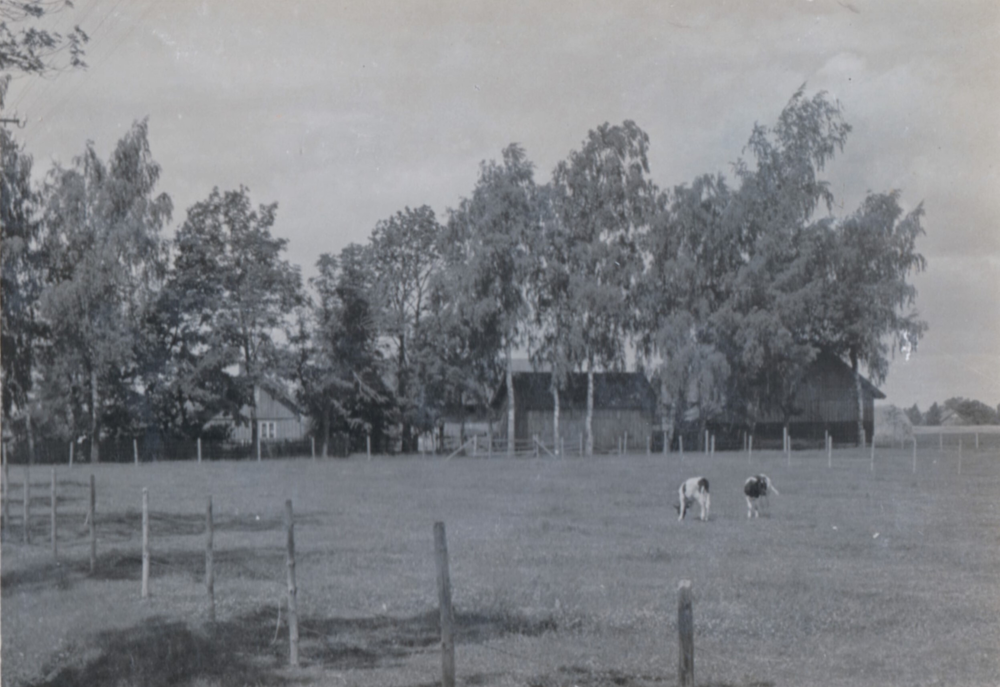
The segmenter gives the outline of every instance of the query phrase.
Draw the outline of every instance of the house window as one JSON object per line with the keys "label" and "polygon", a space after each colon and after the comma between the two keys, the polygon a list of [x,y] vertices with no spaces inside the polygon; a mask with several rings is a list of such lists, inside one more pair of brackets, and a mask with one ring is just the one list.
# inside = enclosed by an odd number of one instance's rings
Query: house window
{"label": "house window", "polygon": [[276,426],[276,422],[272,421],[260,421],[259,426],[259,432],[261,440],[272,439],[277,439]]}

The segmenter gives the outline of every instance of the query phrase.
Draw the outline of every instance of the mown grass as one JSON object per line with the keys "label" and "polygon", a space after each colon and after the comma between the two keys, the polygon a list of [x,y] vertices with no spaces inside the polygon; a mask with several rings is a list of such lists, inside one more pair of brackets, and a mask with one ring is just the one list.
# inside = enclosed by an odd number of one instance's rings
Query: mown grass
{"label": "mown grass", "polygon": [[[1000,685],[1000,527],[1000,455],[965,450],[959,476],[956,452],[921,451],[915,475],[909,451],[880,450],[872,473],[867,452],[836,450],[832,470],[821,452],[796,452],[790,467],[779,453],[734,454],[538,459],[401,459],[97,466],[99,566],[89,574],[81,494],[89,466],[61,470],[60,564],[53,564],[47,542],[47,516],[39,513],[32,546],[20,545],[17,524],[2,552],[2,672],[4,685],[430,685],[439,678],[432,523],[446,522],[458,631],[456,661],[460,685],[676,685],[676,588],[681,578],[694,581],[697,682],[702,685]],[[286,586],[282,505],[290,497],[295,507],[302,669],[287,670],[287,635],[278,613]],[[676,486],[694,473],[710,478],[713,513],[708,523],[675,520]],[[217,624],[205,623],[203,512],[208,494],[214,503]],[[782,494],[771,498],[769,517],[747,522],[741,482],[760,470],[770,475]],[[139,599],[141,492],[150,488],[152,553],[151,599]],[[13,469],[11,496],[18,497],[19,470]]]}

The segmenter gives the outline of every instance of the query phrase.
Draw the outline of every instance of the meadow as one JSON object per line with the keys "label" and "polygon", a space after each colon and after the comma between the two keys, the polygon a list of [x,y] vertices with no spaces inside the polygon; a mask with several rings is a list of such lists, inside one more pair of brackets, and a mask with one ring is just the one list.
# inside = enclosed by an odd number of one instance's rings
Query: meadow
{"label": "meadow", "polygon": [[[35,510],[32,545],[21,543],[18,516],[22,467],[10,467],[13,528],[2,545],[2,685],[192,685],[433,685],[441,678],[432,523],[446,523],[455,614],[457,684],[545,687],[677,684],[677,583],[692,580],[695,624],[695,672],[697,685],[760,687],[772,685],[1000,685],[1000,457],[995,448],[963,451],[960,474],[957,451],[921,447],[915,473],[910,449],[878,449],[873,472],[867,450],[836,449],[829,468],[825,451],[771,452],[741,453],[603,456],[586,459],[391,458],[83,466],[59,468],[59,560],[54,562],[48,540],[48,467],[31,471]],[[284,500],[294,501],[301,668],[287,668],[287,631],[280,608],[285,592]],[[683,479],[699,473],[711,480],[712,506],[710,521],[676,520],[676,488]],[[204,579],[204,515],[207,496],[214,500],[216,624],[207,624]],[[741,483],[756,472],[766,472],[780,491],[762,518],[748,522]],[[149,599],[140,599],[141,488],[149,488],[152,561]],[[85,515],[89,474],[97,479],[98,560],[95,574],[89,573]]]}

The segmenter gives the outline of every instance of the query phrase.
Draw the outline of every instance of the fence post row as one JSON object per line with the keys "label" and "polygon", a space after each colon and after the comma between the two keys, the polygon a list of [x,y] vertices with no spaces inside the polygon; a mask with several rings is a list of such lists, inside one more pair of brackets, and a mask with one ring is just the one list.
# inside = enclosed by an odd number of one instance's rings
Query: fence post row
{"label": "fence post row", "polygon": [[693,612],[692,607],[691,580],[682,580],[679,585],[678,606],[679,659],[678,664],[678,682],[681,687],[691,687],[695,684],[694,677],[694,671]]}
{"label": "fence post row", "polygon": [[451,599],[451,590],[448,566],[448,557],[444,523],[439,521],[434,523],[434,540],[440,615],[442,658],[442,687],[454,687],[455,682],[454,642],[453,635],[453,615]]}
{"label": "fence post row", "polygon": [[299,638],[297,608],[297,590],[295,576],[295,554],[293,509],[291,499],[285,502],[285,521],[287,545],[286,563],[287,573],[287,602],[290,652],[289,657],[289,665],[295,667],[299,665],[298,653],[299,643]]}

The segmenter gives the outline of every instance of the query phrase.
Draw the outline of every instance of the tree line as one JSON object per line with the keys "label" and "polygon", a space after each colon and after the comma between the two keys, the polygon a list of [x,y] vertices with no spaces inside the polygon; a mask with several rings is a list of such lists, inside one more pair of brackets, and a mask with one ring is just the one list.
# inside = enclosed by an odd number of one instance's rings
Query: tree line
{"label": "tree line", "polygon": [[959,397],[953,397],[946,400],[941,404],[934,402],[925,412],[921,412],[917,403],[904,411],[913,426],[939,426],[946,422],[959,425],[1000,425],[1000,404],[994,408],[978,400]]}
{"label": "tree line", "polygon": [[[927,326],[914,311],[916,293],[908,277],[926,266],[916,249],[923,209],[903,210],[899,191],[870,192],[855,210],[842,216],[822,172],[846,143],[851,128],[829,96],[796,91],[773,126],[755,125],[731,176],[706,173],[667,190],[655,185],[648,165],[649,136],[632,121],[595,127],[542,183],[522,146],[510,144],[497,160],[483,161],[471,192],[439,219],[430,207],[407,207],[376,223],[367,242],[318,256],[315,276],[304,282],[299,268],[286,259],[287,240],[274,236],[278,205],[253,203],[249,189],[215,190],[188,209],[172,240],[164,236],[175,212],[169,196],[156,190],[161,170],[151,154],[147,121],[136,122],[104,161],[90,143],[68,164],[55,164],[39,186],[32,182],[32,158],[7,130],[2,130],[2,358],[4,422],[30,443],[37,434],[65,439],[153,433],[186,437],[205,436],[208,421],[220,415],[249,423],[256,439],[254,388],[262,385],[302,407],[322,445],[334,431],[414,451],[418,434],[473,405],[484,409],[500,383],[513,400],[512,357],[526,354],[535,366],[551,370],[557,437],[559,390],[573,371],[588,374],[587,451],[592,449],[590,422],[594,372],[624,369],[628,357],[659,384],[662,422],[669,433],[686,423],[724,422],[751,428],[765,417],[795,417],[795,395],[807,366],[821,350],[836,354],[855,370],[860,418],[862,373],[883,382],[896,347],[916,345]],[[92,441],[91,460],[98,460],[98,441]]]}

